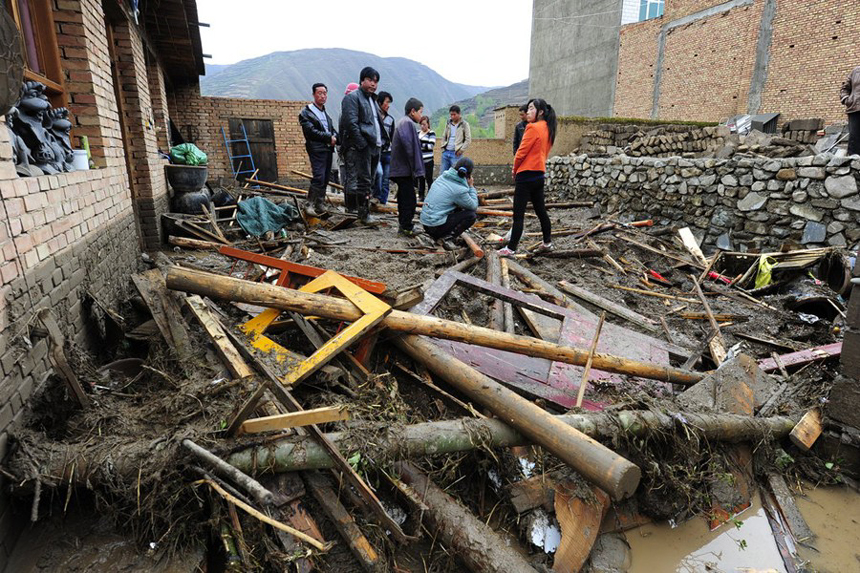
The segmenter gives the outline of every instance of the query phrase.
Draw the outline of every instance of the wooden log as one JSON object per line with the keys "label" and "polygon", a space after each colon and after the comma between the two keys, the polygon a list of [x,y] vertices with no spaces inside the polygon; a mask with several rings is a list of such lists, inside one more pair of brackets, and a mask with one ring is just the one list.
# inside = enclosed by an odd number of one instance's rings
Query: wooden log
{"label": "wooden log", "polygon": [[[486,271],[487,282],[501,286],[502,280],[501,260],[497,251],[492,250],[487,258],[487,273]],[[503,301],[494,297],[490,305],[489,314],[489,328],[496,330],[504,330],[504,310]]]}
{"label": "wooden log", "polygon": [[[765,418],[726,414],[702,414],[683,412],[677,417],[667,414],[648,411],[624,411],[615,413],[565,414],[555,418],[595,439],[612,440],[678,431],[699,433],[707,440],[725,442],[755,441],[765,437],[782,438],[788,435],[796,423],[796,418],[778,416]],[[481,445],[498,448],[531,445],[535,442],[500,420],[489,418],[463,418],[459,419],[409,425],[393,430],[381,424],[374,433],[381,457],[419,458],[474,450]],[[308,437],[288,437],[272,443],[240,450],[227,457],[227,461],[243,471],[254,474],[333,468],[334,462],[323,448]],[[327,438],[342,449],[352,443],[347,432],[326,433]],[[485,436],[479,444],[473,439],[475,435]],[[137,472],[137,467],[132,464],[128,471]]]}
{"label": "wooden log", "polygon": [[808,545],[815,540],[816,536],[807,523],[795,501],[794,496],[788,486],[783,476],[772,472],[767,475],[768,483],[781,513],[785,518],[791,533],[797,542],[803,543]]}
{"label": "wooden log", "polygon": [[67,361],[65,354],[64,337],[50,309],[41,309],[38,313],[38,317],[47,331],[50,350],[50,360],[56,371],[64,380],[81,406],[85,409],[89,408],[91,404],[88,396],[85,392],[74,371]]}
{"label": "wooden log", "polygon": [[588,249],[577,249],[557,250],[532,253],[530,256],[536,257],[557,258],[602,258],[604,255],[603,251],[596,249],[586,248]]}
{"label": "wooden log", "polygon": [[181,443],[183,447],[193,454],[197,458],[202,460],[214,468],[217,473],[230,479],[254,497],[257,502],[265,506],[271,505],[274,501],[274,497],[272,493],[258,482],[238,469],[189,439],[183,439]]}
{"label": "wooden log", "polygon": [[604,324],[606,313],[604,310],[600,316],[589,352],[589,356],[583,371],[577,396],[576,405],[577,408],[581,407],[584,394],[588,384],[588,380],[593,361],[593,357],[597,347],[603,324]]}
{"label": "wooden log", "polygon": [[434,484],[429,478],[408,462],[398,462],[395,467],[401,479],[408,484],[418,497],[417,501],[428,508],[425,518],[433,531],[438,534],[443,543],[453,549],[472,571],[481,573],[534,572],[535,570],[525,558],[523,550],[517,551],[510,540],[503,539],[470,511]]}
{"label": "wooden log", "polygon": [[[262,284],[180,267],[172,267],[169,272],[168,279],[170,288],[221,299],[243,302],[337,320],[356,321],[363,315],[355,306],[346,300],[313,293],[307,293],[266,284]],[[529,337],[513,335],[484,328],[397,310],[393,310],[379,323],[390,330],[458,341],[580,366],[584,366],[588,358],[588,350],[560,345]],[[703,378],[705,374],[598,353],[594,355],[593,369],[691,386]]]}
{"label": "wooden log", "polygon": [[609,284],[608,286],[613,289],[626,291],[648,296],[689,303],[701,304],[701,301],[695,299],[670,295],[664,293],[654,292],[636,288],[626,287],[621,285]]}
{"label": "wooden log", "polygon": [[659,329],[652,321],[620,304],[616,303],[580,287],[564,281],[559,281],[561,289],[573,296],[624,319],[650,332],[657,332]]}
{"label": "wooden log", "polygon": [[[803,350],[787,354],[780,355],[780,359],[785,367],[800,366],[816,361],[841,356],[843,342],[835,343]],[[767,372],[777,371],[779,367],[774,359],[764,359],[758,362],[761,369]]]}
{"label": "wooden log", "polygon": [[711,355],[717,365],[721,365],[726,360],[727,352],[725,345],[719,326],[713,313],[702,291],[701,287],[694,276],[690,275],[694,285],[697,294],[702,304],[712,329],[716,334],[710,339],[709,344]]}
{"label": "wooden log", "polygon": [[475,257],[480,258],[484,257],[484,251],[480,245],[466,232],[465,232],[460,235]]}
{"label": "wooden log", "polygon": [[252,184],[261,186],[270,189],[286,192],[285,194],[292,196],[298,195],[299,196],[307,196],[308,191],[296,188],[263,181],[248,178],[245,182]]}
{"label": "wooden log", "polygon": [[217,250],[224,246],[223,244],[214,242],[175,236],[172,235],[168,237],[168,243],[183,248],[205,250]]}
{"label": "wooden log", "polygon": [[477,402],[481,404],[579,472],[587,479],[609,493],[616,501],[632,495],[639,483],[641,472],[638,467],[591,438],[559,421],[541,408],[462,362],[449,355],[430,342],[413,335],[407,335],[393,341],[398,347],[438,376]]}
{"label": "wooden log", "polygon": [[[292,173],[299,176],[309,180],[313,179],[313,175],[297,170],[292,169],[291,172]],[[328,185],[334,188],[343,191],[345,186],[333,182],[329,182]]]}

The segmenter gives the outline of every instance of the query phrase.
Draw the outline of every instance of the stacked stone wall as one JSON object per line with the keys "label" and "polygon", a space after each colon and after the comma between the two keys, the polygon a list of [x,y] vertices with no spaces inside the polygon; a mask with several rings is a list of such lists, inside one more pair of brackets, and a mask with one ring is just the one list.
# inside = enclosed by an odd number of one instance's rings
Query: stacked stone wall
{"label": "stacked stone wall", "polygon": [[614,156],[598,157],[583,155],[552,158],[548,163],[548,190],[566,199],[597,201],[606,212],[640,219],[652,218],[656,224],[690,226],[706,245],[735,248],[777,248],[787,241],[810,246],[832,246],[858,248],[860,242],[860,194],[857,189],[860,178],[860,159],[822,154],[798,158],[772,159],[737,156],[728,160]]}

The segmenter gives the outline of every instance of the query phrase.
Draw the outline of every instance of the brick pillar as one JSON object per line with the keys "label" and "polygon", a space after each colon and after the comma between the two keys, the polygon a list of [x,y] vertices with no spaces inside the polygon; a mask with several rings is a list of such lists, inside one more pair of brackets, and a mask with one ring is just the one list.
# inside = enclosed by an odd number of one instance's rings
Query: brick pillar
{"label": "brick pillar", "polygon": [[[164,210],[158,206],[165,202],[167,189],[163,168],[165,161],[159,157],[155,113],[150,91],[151,87],[143,40],[136,27],[126,20],[113,23],[114,51],[122,101],[123,123],[127,132],[131,163],[129,171],[133,181],[133,199],[143,246],[147,249],[156,249],[160,244],[159,212]],[[155,81],[163,83],[163,77],[155,64]]]}
{"label": "brick pillar", "polygon": [[77,137],[84,135],[88,137],[94,162],[99,167],[123,166],[124,162],[118,113],[115,101],[103,7],[100,1],[84,0],[77,2],[57,0],[54,12],[54,19],[57,29],[57,41],[60,49],[70,110],[74,121],[73,135]]}

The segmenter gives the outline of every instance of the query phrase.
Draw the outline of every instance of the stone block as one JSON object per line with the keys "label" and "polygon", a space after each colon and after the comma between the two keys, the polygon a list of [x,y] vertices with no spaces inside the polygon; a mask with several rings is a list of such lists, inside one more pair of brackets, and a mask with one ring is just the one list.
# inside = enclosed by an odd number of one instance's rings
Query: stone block
{"label": "stone block", "polygon": [[854,176],[849,174],[841,177],[833,176],[829,177],[825,182],[825,187],[826,191],[829,196],[838,199],[842,199],[857,194],[858,190],[857,182]]}
{"label": "stone block", "polygon": [[849,328],[844,331],[843,345],[841,357],[842,373],[847,376],[860,380],[860,330]]}
{"label": "stone block", "polygon": [[845,376],[840,376],[834,381],[825,410],[827,416],[842,423],[856,428],[860,428],[860,379],[853,378]]}
{"label": "stone block", "polygon": [[677,400],[681,405],[696,410],[713,410],[728,413],[751,415],[768,400],[774,385],[774,380],[760,368],[753,358],[744,353],[724,363],[719,368],[680,395]]}
{"label": "stone block", "polygon": [[750,192],[742,199],[738,201],[737,206],[739,210],[746,212],[758,210],[764,207],[767,202],[768,197],[755,192]]}
{"label": "stone block", "polygon": [[797,170],[797,175],[802,178],[806,178],[818,180],[823,180],[826,176],[826,171],[824,167],[802,167]]}
{"label": "stone block", "polygon": [[797,177],[797,173],[795,169],[791,168],[785,168],[779,170],[776,175],[776,178],[781,181],[794,181]]}
{"label": "stone block", "polygon": [[824,213],[806,204],[797,204],[791,206],[789,210],[791,214],[808,220],[818,222],[822,220]]}
{"label": "stone block", "polygon": [[810,221],[805,225],[803,236],[801,240],[801,244],[815,244],[822,243],[826,240],[827,234],[826,226],[821,223]]}

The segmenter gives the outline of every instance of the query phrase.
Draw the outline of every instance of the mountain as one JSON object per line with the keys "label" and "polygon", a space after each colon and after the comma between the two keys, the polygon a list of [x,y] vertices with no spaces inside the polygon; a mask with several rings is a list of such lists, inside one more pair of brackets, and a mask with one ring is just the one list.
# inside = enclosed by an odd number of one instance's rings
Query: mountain
{"label": "mountain", "polygon": [[211,77],[229,67],[229,65],[217,64],[211,64],[205,63],[205,73],[207,78],[211,78]]}
{"label": "mountain", "polygon": [[[494,110],[498,107],[506,105],[520,105],[528,101],[529,81],[526,79],[506,87],[496,88],[477,94],[472,97],[454,102],[461,107],[461,112],[473,129],[473,137],[494,137]],[[448,118],[450,103],[434,111],[431,117],[431,125],[436,126],[437,134],[440,124],[444,130],[444,121]]]}
{"label": "mountain", "polygon": [[[387,91],[393,95],[392,115],[403,116],[403,106],[409,97],[416,97],[423,102],[427,113],[456,101],[466,99],[489,88],[459,84],[447,80],[427,66],[406,58],[383,58],[372,54],[344,49],[307,49],[287,52],[277,52],[225,66],[207,66],[207,75],[200,79],[202,95],[241,98],[311,101],[311,86],[317,82],[325,83],[329,89],[328,107],[333,116],[338,116],[346,85],[351,82],[358,82],[360,70],[367,65],[379,70],[381,78],[378,91]],[[215,72],[208,76],[209,69]]]}

